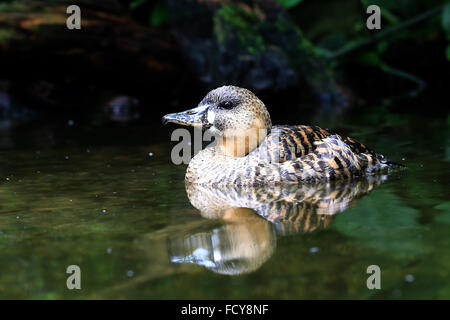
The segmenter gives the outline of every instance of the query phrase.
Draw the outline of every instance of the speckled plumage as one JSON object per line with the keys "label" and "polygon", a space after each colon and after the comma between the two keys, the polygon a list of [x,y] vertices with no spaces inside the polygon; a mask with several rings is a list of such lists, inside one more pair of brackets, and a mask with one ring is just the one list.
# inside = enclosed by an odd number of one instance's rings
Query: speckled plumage
{"label": "speckled plumage", "polygon": [[[190,161],[186,174],[186,183],[220,185],[255,185],[278,184],[296,184],[310,182],[350,179],[354,177],[375,172],[390,167],[390,163],[383,156],[372,151],[356,140],[338,135],[317,127],[300,125],[294,126],[272,126],[270,116],[264,104],[249,90],[232,86],[226,86],[210,91],[197,108],[184,113],[167,115],[166,121],[174,119],[176,123],[196,122],[191,119],[186,122],[185,117],[192,118],[192,110],[202,110],[201,124],[207,126],[216,135],[218,143],[201,151]],[[258,143],[252,146],[246,139],[255,138]],[[239,144],[244,145],[245,152],[236,151]]]}
{"label": "speckled plumage", "polygon": [[233,157],[222,154],[217,147],[211,147],[203,150],[192,159],[187,169],[186,176],[186,182],[191,183],[222,185],[255,185],[312,182],[346,179],[380,170],[388,166],[383,163],[385,157],[376,154],[355,140],[331,134],[325,130],[316,127],[300,126],[275,126],[260,146],[244,157]]}

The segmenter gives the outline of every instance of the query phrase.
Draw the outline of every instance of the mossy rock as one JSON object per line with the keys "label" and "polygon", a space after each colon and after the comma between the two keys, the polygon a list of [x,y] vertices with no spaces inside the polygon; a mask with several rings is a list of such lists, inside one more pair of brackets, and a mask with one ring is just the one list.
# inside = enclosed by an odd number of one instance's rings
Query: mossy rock
{"label": "mossy rock", "polygon": [[293,22],[286,11],[278,2],[273,0],[255,1],[182,1],[169,0],[175,30],[179,41],[199,77],[211,88],[224,84],[232,84],[245,87],[255,91],[279,91],[300,86],[304,89],[309,88],[313,95],[329,101],[331,97],[340,96],[335,84],[331,68],[315,48],[303,35],[300,29]]}

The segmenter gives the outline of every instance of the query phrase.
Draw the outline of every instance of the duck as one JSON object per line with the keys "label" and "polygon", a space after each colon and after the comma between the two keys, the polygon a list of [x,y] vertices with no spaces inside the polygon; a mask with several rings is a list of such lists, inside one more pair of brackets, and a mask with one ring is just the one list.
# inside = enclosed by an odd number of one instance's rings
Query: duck
{"label": "duck", "polygon": [[188,263],[202,266],[215,273],[233,276],[252,273],[258,269],[275,253],[278,238],[300,233],[303,234],[315,232],[329,227],[336,216],[370,193],[386,179],[384,174],[375,174],[351,181],[337,180],[317,184],[287,185],[266,185],[255,187],[242,187],[230,186],[218,189],[208,185],[186,184],[186,192],[191,205],[197,209],[202,217],[208,220],[221,220],[221,224],[206,224],[202,227],[197,225],[184,229],[182,233],[174,233],[167,237],[167,252],[172,263]]}
{"label": "duck", "polygon": [[336,215],[346,210],[387,180],[387,175],[379,173],[350,180],[336,180],[314,184],[303,184],[299,185],[291,184],[281,185],[268,184],[260,186],[237,186],[231,185],[221,188],[217,188],[211,185],[204,185],[189,183],[185,184],[187,196],[192,206],[198,210],[204,219],[217,219],[228,223],[238,223],[241,219],[233,213],[240,209],[249,209],[257,216],[263,218],[275,227],[277,235],[284,236],[299,233],[308,233],[328,226]]}
{"label": "duck", "polygon": [[312,183],[322,181],[347,180],[388,170],[399,165],[388,160],[381,154],[375,152],[356,140],[328,131],[317,126],[299,125],[272,125],[271,117],[264,103],[251,90],[231,85],[225,85],[210,91],[195,108],[181,112],[168,114],[163,117],[163,124],[172,123],[187,126],[204,128],[209,135],[214,136],[214,141],[191,159],[186,170],[185,179],[186,183],[224,187],[228,185],[239,186],[251,186]]}

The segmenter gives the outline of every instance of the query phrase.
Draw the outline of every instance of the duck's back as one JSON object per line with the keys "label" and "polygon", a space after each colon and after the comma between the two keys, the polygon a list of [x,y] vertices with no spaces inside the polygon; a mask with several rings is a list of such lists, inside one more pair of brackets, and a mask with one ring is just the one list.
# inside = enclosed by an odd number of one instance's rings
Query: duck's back
{"label": "duck's back", "polygon": [[297,125],[295,126],[281,125],[272,127],[271,132],[260,147],[267,152],[264,156],[269,156],[271,161],[276,161],[283,162],[295,159],[310,154],[317,150],[318,144],[325,138],[335,136],[348,146],[352,152],[357,154],[362,153],[369,154],[375,156],[376,154],[361,143],[351,138],[341,136],[337,134],[333,134],[326,130],[316,126]]}
{"label": "duck's back", "polygon": [[374,152],[361,143],[351,138],[331,133],[329,131],[316,126],[309,126],[299,125],[297,126],[274,126],[259,150],[264,156],[272,162],[279,162],[281,166],[281,180],[285,182],[299,182],[325,180],[332,180],[352,177],[369,172],[378,171],[391,165],[382,155]]}
{"label": "duck's back", "polygon": [[274,126],[269,134],[256,152],[261,160],[279,164],[280,168],[279,172],[281,181],[290,183],[295,182],[309,182],[322,180],[326,181],[353,177],[390,167],[392,163],[386,160],[383,155],[376,153],[361,143],[351,138],[335,134],[316,126],[296,125],[298,126]]}

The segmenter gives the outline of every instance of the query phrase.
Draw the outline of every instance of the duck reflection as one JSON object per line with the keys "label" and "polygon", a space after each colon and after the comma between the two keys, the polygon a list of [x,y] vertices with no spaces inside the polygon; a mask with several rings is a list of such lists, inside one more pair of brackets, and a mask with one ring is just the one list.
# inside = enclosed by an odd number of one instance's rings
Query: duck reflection
{"label": "duck reflection", "polygon": [[221,213],[224,223],[222,226],[213,228],[211,230],[202,232],[195,232],[184,237],[180,237],[169,239],[169,254],[172,262],[185,263],[192,263],[201,265],[217,273],[233,275],[252,272],[257,269],[273,254],[276,244],[276,237],[275,230],[272,224],[264,219],[256,215],[253,209],[236,207],[224,209]]}
{"label": "duck reflection", "polygon": [[277,235],[282,236],[295,233],[310,232],[328,226],[336,214],[345,210],[358,199],[371,192],[373,188],[386,179],[384,175],[366,177],[358,180],[350,181],[339,181],[317,184],[302,185],[268,186],[253,188],[233,186],[226,189],[187,184],[186,189],[191,204],[198,209],[203,217],[210,219],[220,219],[221,226],[215,226],[207,230],[190,230],[183,236],[179,235],[168,238],[168,248],[170,260],[175,263],[191,263],[201,265],[216,273],[234,275],[249,273],[255,271],[271,257],[275,251]]}

